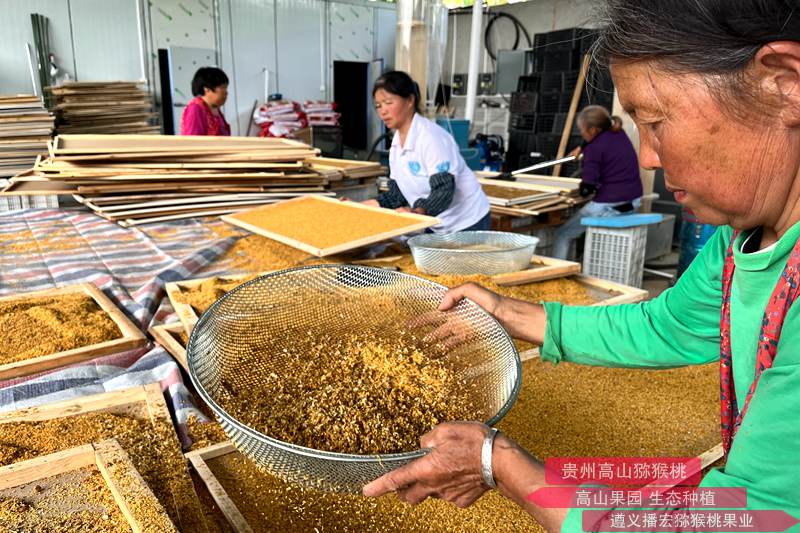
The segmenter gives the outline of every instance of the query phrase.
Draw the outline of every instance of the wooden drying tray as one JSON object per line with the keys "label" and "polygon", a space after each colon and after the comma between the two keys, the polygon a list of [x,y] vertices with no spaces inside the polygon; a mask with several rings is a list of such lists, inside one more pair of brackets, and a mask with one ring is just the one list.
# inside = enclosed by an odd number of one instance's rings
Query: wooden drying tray
{"label": "wooden drying tray", "polygon": [[16,294],[0,297],[0,302],[6,302],[18,300],[22,301],[33,298],[55,298],[66,295],[83,293],[91,297],[102,310],[113,320],[120,330],[122,337],[87,346],[47,355],[0,365],[0,380],[8,380],[62,367],[106,355],[120,352],[143,346],[148,342],[146,337],[101,290],[91,283],[79,283],[58,288]]}
{"label": "wooden drying tray", "polygon": [[[422,230],[440,223],[437,218],[409,213],[399,213],[395,211],[366,205],[355,202],[344,202],[334,199],[316,196],[310,196],[289,200],[253,210],[245,211],[241,214],[246,214],[256,210],[261,211],[280,209],[297,202],[319,202],[334,205],[344,212],[348,210],[364,210],[365,214],[370,212],[379,213],[386,216],[398,217],[409,221],[409,225],[380,233],[322,248],[298,240],[277,231],[257,226],[241,220],[238,215],[227,215],[221,217],[224,221],[252,232],[302,250],[319,257],[323,257],[344,252],[390,239],[397,236]],[[336,221],[328,220],[315,220],[318,224],[329,226]]]}
{"label": "wooden drying tray", "polygon": [[[90,467],[98,470],[112,496],[134,533],[153,531],[152,527],[157,526],[159,531],[177,531],[164,509],[132,463],[128,455],[115,439],[109,439],[100,442],[86,445],[0,467],[0,491],[26,484],[43,481],[51,477]],[[139,520],[142,510],[148,510],[148,524],[142,524]]]}
{"label": "wooden drying tray", "polygon": [[[9,412],[0,412],[0,435],[2,435],[3,424],[16,423],[36,422],[94,413],[106,413],[131,417],[139,420],[148,421],[157,432],[161,428],[173,428],[172,433],[162,433],[166,440],[160,444],[174,449],[176,454],[181,452],[181,445],[175,432],[170,413],[166,403],[159,383],[151,383],[119,390],[78,397],[62,401],[25,408]],[[176,515],[181,515],[178,507],[173,504]],[[192,484],[187,470],[187,484]]]}
{"label": "wooden drying tray", "polygon": [[176,361],[188,374],[189,372],[187,353],[187,348],[180,339],[180,334],[185,332],[184,326],[182,322],[174,322],[167,324],[159,325],[151,327],[148,331],[154,338]]}

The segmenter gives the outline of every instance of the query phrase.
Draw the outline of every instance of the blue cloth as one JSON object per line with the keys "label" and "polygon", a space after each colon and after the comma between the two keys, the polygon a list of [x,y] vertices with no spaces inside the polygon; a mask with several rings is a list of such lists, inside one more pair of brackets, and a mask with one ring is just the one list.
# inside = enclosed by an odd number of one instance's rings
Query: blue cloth
{"label": "blue cloth", "polygon": [[597,135],[583,150],[582,173],[582,181],[596,185],[598,190],[594,198],[595,203],[621,203],[633,200],[642,196],[643,192],[636,153],[631,142],[624,131],[615,132],[608,130]]}

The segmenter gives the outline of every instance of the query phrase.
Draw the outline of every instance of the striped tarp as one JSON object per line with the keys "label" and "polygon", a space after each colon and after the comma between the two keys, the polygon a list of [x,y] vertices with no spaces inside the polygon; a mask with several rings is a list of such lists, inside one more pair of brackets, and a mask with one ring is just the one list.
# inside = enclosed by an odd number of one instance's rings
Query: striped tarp
{"label": "striped tarp", "polygon": [[[125,229],[84,210],[19,210],[0,215],[0,296],[51,288],[79,282],[93,282],[144,330],[154,324],[170,321],[175,318],[163,288],[167,282],[190,278],[209,266],[235,242],[237,236],[222,238],[213,228],[222,222],[206,219],[192,219]],[[160,346],[152,345],[146,348],[111,355],[58,370],[0,383],[0,412],[158,381],[166,395],[184,442],[186,421],[191,414],[203,417],[192,403],[178,365]]]}

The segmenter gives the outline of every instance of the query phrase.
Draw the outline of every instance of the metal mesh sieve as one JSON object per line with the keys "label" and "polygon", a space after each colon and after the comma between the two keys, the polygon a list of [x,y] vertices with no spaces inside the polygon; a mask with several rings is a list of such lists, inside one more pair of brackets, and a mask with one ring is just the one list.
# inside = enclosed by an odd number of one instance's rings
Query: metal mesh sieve
{"label": "metal mesh sieve", "polygon": [[[213,410],[225,432],[241,452],[260,466],[284,480],[323,490],[339,492],[359,492],[364,484],[425,454],[426,449],[383,455],[357,455],[328,452],[291,444],[261,433],[234,417],[221,406],[231,390],[255,390],[268,372],[287,377],[293,365],[280,355],[284,348],[291,348],[296,334],[331,335],[378,332],[386,338],[406,333],[411,319],[426,313],[437,319],[434,323],[413,329],[418,339],[446,321],[465,335],[462,342],[447,351],[445,357],[458,378],[475,387],[482,397],[474,399],[475,419],[494,424],[510,409],[519,392],[521,371],[518,353],[511,339],[497,321],[473,302],[464,300],[446,314],[436,310],[447,288],[421,278],[385,269],[351,265],[322,265],[294,268],[266,275],[245,283],[223,296],[202,315],[193,330],[188,347],[188,359],[191,379],[203,399]],[[258,357],[241,364],[246,353],[258,353]]]}
{"label": "metal mesh sieve", "polygon": [[464,231],[446,234],[423,234],[412,237],[408,242],[417,267],[420,271],[431,274],[453,274],[457,275],[480,274],[491,275],[527,269],[539,241],[537,237],[508,232],[490,231]]}

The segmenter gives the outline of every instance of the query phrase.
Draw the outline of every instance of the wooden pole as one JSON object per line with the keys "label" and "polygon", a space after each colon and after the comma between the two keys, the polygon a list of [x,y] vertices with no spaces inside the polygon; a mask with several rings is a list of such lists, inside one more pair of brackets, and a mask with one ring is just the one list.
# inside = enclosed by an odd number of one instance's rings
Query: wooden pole
{"label": "wooden pole", "polygon": [[[556,158],[557,159],[564,157],[578,105],[585,81],[589,65],[590,57],[588,54],[584,56],[581,68],[576,85],[574,89],[567,117],[566,118]],[[552,175],[559,176],[562,164],[559,164],[554,167]]]}

